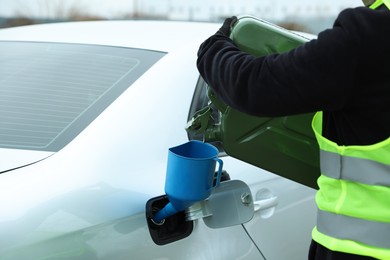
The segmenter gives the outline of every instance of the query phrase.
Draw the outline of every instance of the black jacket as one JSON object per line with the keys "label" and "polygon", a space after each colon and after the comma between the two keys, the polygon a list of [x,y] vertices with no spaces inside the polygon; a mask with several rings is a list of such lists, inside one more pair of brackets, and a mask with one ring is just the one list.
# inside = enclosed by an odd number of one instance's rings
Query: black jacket
{"label": "black jacket", "polygon": [[202,44],[199,50],[197,64],[199,72],[204,79],[214,90],[217,95],[230,106],[246,113],[258,116],[272,117],[319,111],[324,111],[323,135],[341,145],[360,145],[371,144],[390,138],[390,11],[374,10],[362,7],[341,11],[332,28],[321,32],[316,39],[286,53],[269,55],[257,58],[240,51],[228,37],[213,35]]}

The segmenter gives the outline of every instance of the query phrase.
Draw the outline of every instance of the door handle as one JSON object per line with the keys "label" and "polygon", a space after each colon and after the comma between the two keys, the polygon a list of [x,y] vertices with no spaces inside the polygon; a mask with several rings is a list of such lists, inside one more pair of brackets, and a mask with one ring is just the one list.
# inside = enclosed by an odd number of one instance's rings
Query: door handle
{"label": "door handle", "polygon": [[263,199],[256,201],[254,201],[254,210],[255,212],[260,211],[274,207],[278,204],[278,198],[276,197],[270,197],[272,198]]}

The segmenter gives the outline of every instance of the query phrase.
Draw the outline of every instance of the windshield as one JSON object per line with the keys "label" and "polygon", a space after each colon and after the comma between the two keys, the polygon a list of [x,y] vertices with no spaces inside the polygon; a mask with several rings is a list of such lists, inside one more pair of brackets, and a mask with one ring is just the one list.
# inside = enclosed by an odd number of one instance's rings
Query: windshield
{"label": "windshield", "polygon": [[69,44],[33,42],[0,42],[0,148],[6,148],[51,151],[58,151],[73,139],[78,134],[137,79],[166,53],[145,50],[91,45]]}

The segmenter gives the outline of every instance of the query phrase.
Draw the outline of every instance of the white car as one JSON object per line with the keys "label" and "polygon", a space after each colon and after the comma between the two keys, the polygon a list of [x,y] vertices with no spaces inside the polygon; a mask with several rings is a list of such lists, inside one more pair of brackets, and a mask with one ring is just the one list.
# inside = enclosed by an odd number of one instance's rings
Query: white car
{"label": "white car", "polygon": [[241,180],[249,186],[253,199],[263,207],[255,207],[253,218],[246,223],[220,228],[209,228],[201,219],[186,221],[192,224],[185,235],[165,230],[168,239],[159,244],[152,237],[145,212],[148,200],[163,196],[168,148],[188,142],[189,138],[185,128],[192,115],[208,102],[204,84],[196,68],[196,56],[199,45],[219,28],[221,24],[162,21],[97,21],[35,25],[0,30],[0,259],[222,259],[244,259],[297,260],[306,259],[316,216],[315,190],[221,153],[225,170],[232,180]]}

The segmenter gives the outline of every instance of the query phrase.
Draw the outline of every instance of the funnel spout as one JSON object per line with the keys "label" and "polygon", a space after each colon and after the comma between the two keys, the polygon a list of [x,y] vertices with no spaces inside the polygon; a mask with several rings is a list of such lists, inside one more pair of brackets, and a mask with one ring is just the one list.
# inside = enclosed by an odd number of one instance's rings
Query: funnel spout
{"label": "funnel spout", "polygon": [[178,211],[173,207],[172,203],[169,202],[165,207],[160,210],[154,215],[153,220],[155,223],[159,223],[163,220],[177,213]]}

